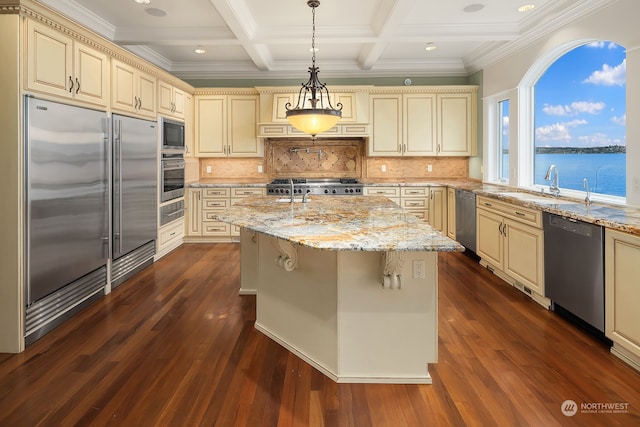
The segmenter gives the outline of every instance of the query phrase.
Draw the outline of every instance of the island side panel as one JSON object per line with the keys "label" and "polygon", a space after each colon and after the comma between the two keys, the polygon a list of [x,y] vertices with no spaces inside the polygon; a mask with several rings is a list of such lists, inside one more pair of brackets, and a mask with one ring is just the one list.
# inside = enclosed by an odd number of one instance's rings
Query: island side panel
{"label": "island side panel", "polygon": [[[432,383],[427,364],[437,362],[437,252],[402,252],[401,289],[385,289],[382,285],[382,252],[338,252],[338,320],[339,382],[420,383]],[[424,279],[413,277],[413,260],[425,262]]]}
{"label": "island side panel", "polygon": [[275,259],[281,254],[273,245],[274,238],[258,233],[258,290],[256,304],[256,328],[281,344],[335,380],[337,369],[337,286],[336,252],[315,250],[304,246],[295,245],[298,253],[298,267],[289,272],[277,265]]}
{"label": "island side panel", "polygon": [[240,286],[239,295],[255,295],[257,292],[257,286],[259,274],[258,269],[258,233],[241,227],[240,234],[240,282]]}

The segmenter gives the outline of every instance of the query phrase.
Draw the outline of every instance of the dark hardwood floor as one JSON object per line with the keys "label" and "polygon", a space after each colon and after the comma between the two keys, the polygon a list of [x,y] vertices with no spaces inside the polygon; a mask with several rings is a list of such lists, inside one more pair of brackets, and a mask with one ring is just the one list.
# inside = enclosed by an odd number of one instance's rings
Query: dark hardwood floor
{"label": "dark hardwood floor", "polygon": [[[461,253],[439,255],[439,362],[430,366],[433,385],[336,384],[254,329],[255,297],[239,295],[239,246],[234,244],[186,244],[151,266],[19,354],[0,356],[0,426],[277,426],[529,426],[625,426],[640,425],[640,373],[613,357],[605,346],[500,280]],[[576,401],[578,412],[573,418],[562,415],[561,406],[565,400]],[[603,413],[597,404],[621,403],[626,413]],[[588,413],[582,404],[589,405],[595,413]]]}

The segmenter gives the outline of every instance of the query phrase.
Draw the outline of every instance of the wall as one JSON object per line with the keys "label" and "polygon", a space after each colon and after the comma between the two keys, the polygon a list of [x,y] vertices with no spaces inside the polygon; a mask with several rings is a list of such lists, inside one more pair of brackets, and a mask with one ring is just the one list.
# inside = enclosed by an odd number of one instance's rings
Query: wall
{"label": "wall", "polygon": [[640,14],[640,3],[636,0],[619,0],[608,6],[569,25],[565,25],[548,36],[485,68],[483,75],[483,96],[485,97],[505,92],[518,87],[521,81],[535,64],[550,53],[564,49],[569,44],[574,44],[578,41],[604,40],[613,41],[627,48],[627,204],[640,207],[640,168],[634,166],[640,164],[640,120],[633,120],[640,117],[640,98],[637,94],[640,90],[640,28],[637,23],[637,19]]}

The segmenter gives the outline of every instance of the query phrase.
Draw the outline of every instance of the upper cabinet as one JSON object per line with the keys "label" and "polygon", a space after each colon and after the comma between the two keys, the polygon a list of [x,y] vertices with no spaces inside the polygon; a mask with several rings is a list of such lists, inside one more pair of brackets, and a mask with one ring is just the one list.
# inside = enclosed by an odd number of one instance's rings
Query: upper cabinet
{"label": "upper cabinet", "polygon": [[369,147],[369,155],[386,156],[415,156],[434,155],[436,145],[435,104],[436,96],[432,94],[372,94],[370,98],[371,136]]}
{"label": "upper cabinet", "polygon": [[259,116],[259,95],[240,94],[224,95],[196,95],[195,100],[195,155],[201,157],[263,157],[263,149],[262,144],[257,135],[256,126]]}
{"label": "upper cabinet", "polygon": [[184,91],[160,80],[158,87],[158,113],[178,118],[185,118],[185,95]]}
{"label": "upper cabinet", "polygon": [[156,88],[157,80],[155,77],[145,73],[129,65],[114,59],[112,62],[112,89],[111,106],[113,109],[148,117],[156,119]]}
{"label": "upper cabinet", "polygon": [[477,135],[476,98],[477,87],[473,86],[453,87],[452,86],[404,89],[403,93],[396,93],[402,89],[387,88],[371,91],[370,101],[371,136],[368,147],[368,155],[376,156],[471,156],[476,154]]}
{"label": "upper cabinet", "polygon": [[26,88],[32,90],[56,96],[88,103],[105,108],[108,104],[109,64],[107,55],[45,25],[31,20],[27,20],[27,56],[26,67],[27,71]]}

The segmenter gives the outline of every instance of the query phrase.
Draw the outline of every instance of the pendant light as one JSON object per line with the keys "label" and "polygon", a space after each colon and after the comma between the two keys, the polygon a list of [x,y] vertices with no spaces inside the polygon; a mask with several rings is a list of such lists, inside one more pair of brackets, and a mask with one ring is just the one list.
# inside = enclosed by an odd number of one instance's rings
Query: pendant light
{"label": "pendant light", "polygon": [[341,117],[342,103],[335,104],[337,108],[333,107],[326,84],[322,83],[318,80],[318,74],[319,70],[315,63],[316,59],[315,36],[315,10],[320,4],[320,0],[308,0],[307,5],[312,8],[312,17],[313,21],[312,32],[312,65],[309,69],[310,78],[307,82],[303,83],[298,95],[297,103],[293,109],[291,103],[285,104],[286,112],[286,116],[290,124],[297,129],[311,135],[314,139],[317,134],[327,131],[335,125]]}

